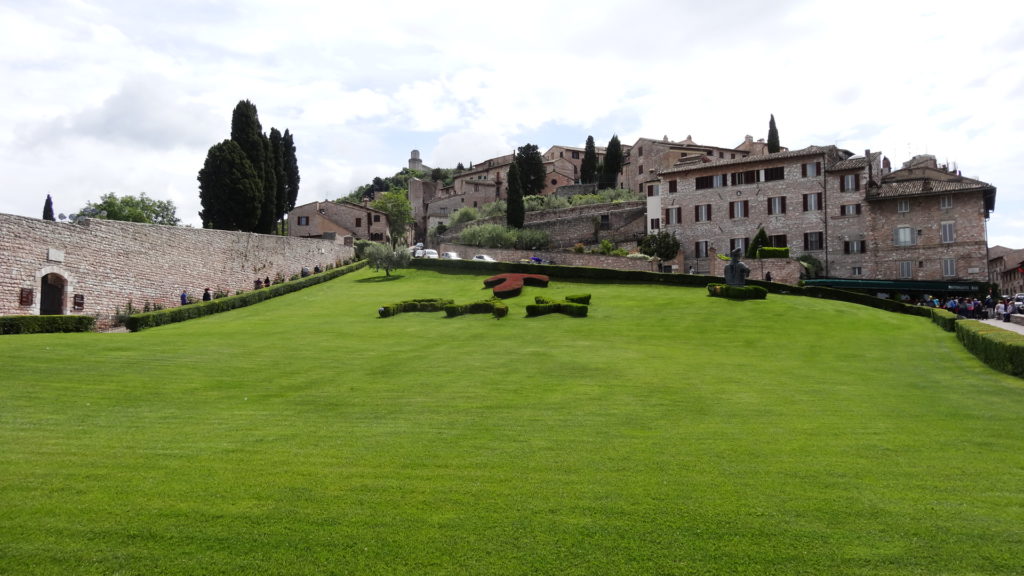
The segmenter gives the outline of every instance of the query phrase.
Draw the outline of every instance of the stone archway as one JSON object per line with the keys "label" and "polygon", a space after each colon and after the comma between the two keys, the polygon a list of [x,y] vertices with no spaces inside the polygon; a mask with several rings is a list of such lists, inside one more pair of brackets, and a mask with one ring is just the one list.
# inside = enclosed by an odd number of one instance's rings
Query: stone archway
{"label": "stone archway", "polygon": [[41,278],[40,285],[40,292],[39,315],[61,315],[65,313],[65,291],[67,283],[66,279],[58,273],[48,273]]}

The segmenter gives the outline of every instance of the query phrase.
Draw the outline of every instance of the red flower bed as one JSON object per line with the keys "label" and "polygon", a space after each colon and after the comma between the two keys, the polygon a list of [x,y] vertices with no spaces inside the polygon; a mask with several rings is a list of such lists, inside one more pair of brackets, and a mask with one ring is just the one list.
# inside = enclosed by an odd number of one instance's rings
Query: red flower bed
{"label": "red flower bed", "polygon": [[493,276],[484,280],[484,285],[492,288],[494,295],[499,298],[508,298],[518,296],[521,292],[523,286],[526,285],[542,287],[547,287],[549,280],[548,276],[537,274],[511,273],[505,273]]}

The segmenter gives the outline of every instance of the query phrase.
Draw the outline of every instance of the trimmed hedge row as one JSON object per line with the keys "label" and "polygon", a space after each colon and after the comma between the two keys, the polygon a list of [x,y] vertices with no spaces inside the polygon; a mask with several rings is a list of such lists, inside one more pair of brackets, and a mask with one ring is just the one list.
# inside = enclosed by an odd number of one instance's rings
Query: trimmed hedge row
{"label": "trimmed hedge row", "polygon": [[790,250],[789,247],[762,247],[757,249],[757,258],[761,259],[780,258],[789,258],[790,254]]}
{"label": "trimmed hedge row", "polygon": [[763,287],[754,285],[736,286],[725,284],[714,283],[706,285],[710,296],[719,297],[737,300],[762,299],[766,299],[768,290]]}
{"label": "trimmed hedge row", "polygon": [[96,317],[80,315],[34,315],[32,316],[0,316],[0,335],[7,334],[67,333],[76,332],[88,332],[94,330]]}
{"label": "trimmed hedge row", "polygon": [[[535,317],[555,313],[561,313],[573,317],[586,317],[589,310],[589,306],[578,301],[569,301],[568,299],[563,301],[552,300],[542,296],[537,296],[534,301],[537,303],[526,306],[527,317]],[[573,297],[579,299],[585,299],[589,304],[590,294]]]}
{"label": "trimmed hedge row", "polygon": [[936,308],[925,308],[930,314],[932,322],[936,324],[944,330],[948,332],[956,332],[957,315],[944,309]]}
{"label": "trimmed hedge row", "polygon": [[490,299],[492,300],[481,301],[465,304],[451,304],[444,306],[444,311],[447,317],[455,317],[466,314],[492,314],[497,318],[502,318],[508,315],[509,307],[498,299]]}
{"label": "trimmed hedge row", "polygon": [[444,310],[446,306],[453,304],[453,300],[449,299],[435,298],[425,298],[404,301],[394,304],[381,306],[378,310],[379,315],[383,318],[391,317],[403,312],[438,312]]}
{"label": "trimmed hedge row", "polygon": [[960,320],[954,322],[956,335],[965,348],[992,368],[1011,375],[1024,378],[1024,336],[1017,333],[983,323],[976,320]]}
{"label": "trimmed hedge row", "polygon": [[189,320],[248,306],[330,280],[359,269],[367,265],[365,260],[348,265],[329,269],[320,273],[232,296],[173,308],[133,315],[126,320],[125,325],[130,331],[135,332],[147,328]]}

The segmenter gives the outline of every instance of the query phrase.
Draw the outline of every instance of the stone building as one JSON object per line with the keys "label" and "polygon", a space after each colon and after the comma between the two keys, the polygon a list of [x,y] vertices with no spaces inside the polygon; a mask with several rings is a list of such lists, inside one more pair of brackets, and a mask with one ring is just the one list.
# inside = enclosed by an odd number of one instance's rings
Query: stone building
{"label": "stone building", "polygon": [[984,230],[988,214],[994,209],[995,187],[938,166],[932,156],[915,157],[900,170],[890,173],[887,159],[868,150],[862,158],[834,146],[813,146],[799,150],[732,158],[710,158],[695,162],[682,158],[678,164],[642,181],[650,198],[658,197],[659,212],[649,209],[649,230],[664,229],[679,237],[686,259],[699,272],[710,271],[712,255],[746,247],[762,227],[772,246],[789,247],[791,257],[811,256],[820,263],[823,275],[837,278],[942,279],[988,280]]}
{"label": "stone building", "polygon": [[382,242],[390,242],[389,222],[386,214],[365,204],[361,205],[346,201],[335,202],[327,201],[318,201],[295,207],[288,215],[288,235],[295,237],[336,239],[346,245],[352,246],[355,240],[361,239]]}
{"label": "stone building", "polygon": [[623,146],[624,160],[618,187],[643,193],[645,189],[644,185],[663,171],[671,169],[681,164],[722,160],[731,160],[768,152],[763,140],[755,143],[751,136],[746,136],[745,142],[736,148],[726,148],[696,144],[689,135],[685,140],[677,142],[668,140],[667,135],[660,140],[648,138],[640,138],[631,146]]}
{"label": "stone building", "polygon": [[999,285],[1000,293],[995,296],[1005,295],[1011,297],[1018,293],[1024,293],[1024,248],[1016,250],[1001,246],[994,246],[989,251],[989,282]]}

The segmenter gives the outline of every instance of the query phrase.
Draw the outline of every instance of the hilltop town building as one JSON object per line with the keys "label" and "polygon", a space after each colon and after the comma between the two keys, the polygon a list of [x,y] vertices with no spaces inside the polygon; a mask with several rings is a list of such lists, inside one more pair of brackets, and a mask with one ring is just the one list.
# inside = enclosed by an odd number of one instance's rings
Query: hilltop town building
{"label": "hilltop town building", "polygon": [[348,246],[353,245],[355,240],[361,239],[380,242],[390,242],[389,223],[386,214],[367,205],[355,204],[347,201],[337,202],[324,201],[310,203],[295,207],[288,215],[288,236],[311,238],[322,238],[339,241]]}

